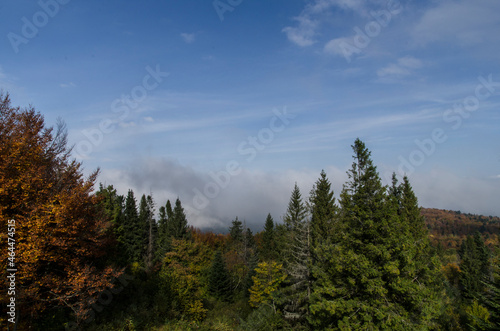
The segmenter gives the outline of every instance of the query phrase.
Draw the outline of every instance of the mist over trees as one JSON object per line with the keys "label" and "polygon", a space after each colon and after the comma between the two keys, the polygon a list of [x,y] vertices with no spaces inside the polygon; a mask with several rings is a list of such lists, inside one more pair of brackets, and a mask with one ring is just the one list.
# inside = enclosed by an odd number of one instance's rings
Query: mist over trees
{"label": "mist over trees", "polygon": [[[15,220],[16,305],[18,314],[14,322],[9,322],[6,308],[10,300],[3,284],[0,299],[2,306],[1,323],[22,330],[82,329],[89,330],[358,330],[394,329],[399,330],[494,330],[500,327],[500,294],[498,219],[476,218],[448,225],[442,218],[424,217],[422,210],[408,178],[394,175],[391,183],[384,184],[364,142],[357,138],[352,145],[352,167],[347,171],[348,181],[340,188],[332,187],[326,171],[321,171],[308,196],[304,196],[296,184],[292,183],[285,215],[268,215],[262,222],[261,231],[254,234],[236,214],[225,235],[201,231],[191,226],[179,198],[174,201],[155,201],[153,193],[136,197],[132,190],[121,196],[112,185],[96,185],[98,170],[85,179],[80,164],[72,158],[65,127],[61,121],[54,128],[46,127],[42,116],[32,108],[13,107],[7,94],[0,96],[0,195],[1,243],[7,243],[9,221]],[[9,254],[2,256],[2,275],[6,278]],[[471,232],[459,224],[476,224]]]}

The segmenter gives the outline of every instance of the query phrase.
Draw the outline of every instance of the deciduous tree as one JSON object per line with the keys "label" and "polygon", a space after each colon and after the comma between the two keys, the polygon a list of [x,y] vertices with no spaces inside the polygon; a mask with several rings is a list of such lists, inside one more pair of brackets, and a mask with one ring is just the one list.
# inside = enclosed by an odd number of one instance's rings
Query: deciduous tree
{"label": "deciduous tree", "polygon": [[[3,243],[7,243],[7,220],[15,220],[15,267],[18,271],[16,275],[16,309],[21,312],[18,329],[24,329],[45,311],[58,306],[69,307],[79,321],[83,320],[90,309],[89,302],[94,302],[101,291],[112,286],[111,279],[120,275],[120,271],[106,264],[105,253],[113,242],[113,233],[105,211],[98,206],[99,198],[92,193],[98,170],[85,179],[81,170],[81,164],[71,158],[71,148],[67,147],[66,128],[60,121],[55,129],[45,127],[43,116],[32,108],[23,109],[12,107],[8,95],[0,95],[0,238]],[[7,254],[2,254],[1,261],[2,278],[6,280]],[[6,289],[2,288],[0,298],[3,307],[6,303]],[[1,320],[7,315],[2,314]]]}

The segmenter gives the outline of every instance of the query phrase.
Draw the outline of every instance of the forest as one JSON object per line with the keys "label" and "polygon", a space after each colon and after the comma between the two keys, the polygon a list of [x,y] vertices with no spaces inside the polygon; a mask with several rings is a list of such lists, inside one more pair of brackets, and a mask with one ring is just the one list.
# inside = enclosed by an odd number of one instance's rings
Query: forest
{"label": "forest", "polygon": [[202,231],[190,225],[181,201],[155,201],[152,195],[135,196],[133,190],[121,196],[113,186],[97,183],[99,169],[85,177],[80,163],[73,158],[64,122],[50,128],[34,107],[22,108],[13,106],[7,93],[0,96],[0,207],[2,255],[1,324],[8,330],[500,330],[499,218],[422,208],[407,177],[399,178],[394,174],[391,183],[384,184],[364,142],[357,138],[352,144],[352,165],[343,188],[333,188],[327,174],[322,170],[309,193],[301,192],[297,184],[291,183],[289,201],[285,215],[269,215],[262,222],[262,231],[254,233],[235,215],[225,234]]}

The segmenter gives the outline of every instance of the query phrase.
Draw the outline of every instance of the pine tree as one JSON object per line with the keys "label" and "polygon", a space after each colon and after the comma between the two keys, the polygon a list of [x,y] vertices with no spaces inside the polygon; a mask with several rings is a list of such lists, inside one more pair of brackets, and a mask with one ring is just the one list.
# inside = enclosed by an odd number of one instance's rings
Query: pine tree
{"label": "pine tree", "polygon": [[[171,222],[169,216],[169,227],[168,231],[170,235],[176,239],[180,239],[187,238],[187,219],[182,206],[181,202],[179,198],[177,198],[172,214]],[[168,213],[168,207],[167,210]]]}
{"label": "pine tree", "polygon": [[145,245],[144,242],[144,227],[140,222],[137,210],[136,202],[133,191],[129,189],[125,202],[123,226],[123,239],[129,263],[136,262],[141,262],[142,260]]}
{"label": "pine tree", "polygon": [[142,260],[146,262],[147,258],[148,241],[149,229],[150,212],[148,204],[148,200],[145,194],[143,194],[140,201],[139,206],[139,211],[138,215],[140,227],[141,243],[142,244],[141,251],[141,256]]}
{"label": "pine tree", "polygon": [[273,259],[276,254],[275,235],[274,222],[272,217],[270,213],[269,213],[266,219],[262,239],[262,253],[261,255],[263,259],[268,260]]}
{"label": "pine tree", "polygon": [[354,151],[352,169],[348,171],[349,182],[345,184],[341,194],[339,220],[332,235],[315,249],[319,262],[312,267],[316,281],[313,288],[310,323],[317,328],[374,329],[424,329],[433,327],[434,320],[439,309],[438,294],[435,287],[438,269],[430,257],[423,263],[418,254],[427,251],[415,243],[426,240],[425,235],[414,230],[422,219],[414,212],[419,210],[409,185],[395,190],[398,184],[393,182],[392,195],[387,193],[372,162],[370,153],[363,142],[357,139],[352,147]]}
{"label": "pine tree", "polygon": [[170,200],[167,200],[165,208],[166,212],[166,215],[167,219],[173,219],[173,213],[174,215]]}
{"label": "pine tree", "polygon": [[109,254],[110,258],[116,263],[121,266],[125,266],[127,264],[128,258],[125,252],[126,246],[125,246],[123,226],[124,218],[124,197],[117,194],[117,192],[112,185],[105,187],[100,183],[99,191],[95,192],[97,197],[101,198],[100,205],[103,208],[107,218],[111,221],[114,235],[117,242],[114,252]]}
{"label": "pine tree", "polygon": [[232,224],[230,228],[229,227],[229,232],[231,237],[234,242],[242,242],[243,240],[243,231],[242,222],[238,220],[238,217],[236,217],[235,220],[232,221]]}
{"label": "pine tree", "polygon": [[213,260],[212,265],[209,272],[209,292],[215,297],[224,301],[229,301],[232,295],[230,278],[221,251],[217,250]]}
{"label": "pine tree", "polygon": [[331,190],[331,185],[324,170],[321,170],[320,177],[316,182],[311,192],[309,200],[311,212],[311,232],[312,246],[314,247],[329,236],[333,228],[333,223],[336,213],[335,199],[333,190]]}
{"label": "pine tree", "polygon": [[485,287],[485,290],[482,295],[480,295],[479,301],[488,309],[491,315],[490,322],[488,326],[491,330],[500,330],[500,253],[497,248],[497,254],[493,260],[492,267],[493,267],[491,280],[490,278],[482,282]]}
{"label": "pine tree", "polygon": [[153,265],[155,253],[155,243],[158,229],[154,217],[155,210],[154,206],[154,202],[152,196],[150,195],[147,196],[143,195],[140,202],[139,211],[139,222],[142,229],[142,235],[143,253],[143,257],[145,262],[146,272],[150,271]]}
{"label": "pine tree", "polygon": [[[172,215],[171,205],[169,200],[167,200],[166,206],[161,206],[159,209],[158,234],[156,242],[157,251],[156,252],[157,259],[161,261],[165,256],[165,255],[170,249],[170,240],[171,236],[169,232],[169,222],[173,220]],[[170,214],[168,211],[170,208]]]}
{"label": "pine tree", "polygon": [[254,236],[250,228],[247,228],[247,229],[244,236],[244,259],[247,265],[249,265],[249,262],[252,256],[256,255],[256,244]]}
{"label": "pine tree", "polygon": [[311,275],[310,271],[311,261],[311,249],[310,224],[307,218],[307,211],[302,199],[300,191],[296,183],[295,183],[284,219],[287,229],[285,257],[285,270],[288,276],[284,293],[284,314],[285,318],[298,322],[302,321],[307,313],[309,300],[311,292]]}
{"label": "pine tree", "polygon": [[489,280],[490,268],[489,258],[490,254],[479,232],[475,232],[474,236],[468,236],[462,244],[459,251],[460,259],[461,257],[460,268],[461,272],[459,282],[462,296],[468,300],[478,299],[484,292],[484,282]]}

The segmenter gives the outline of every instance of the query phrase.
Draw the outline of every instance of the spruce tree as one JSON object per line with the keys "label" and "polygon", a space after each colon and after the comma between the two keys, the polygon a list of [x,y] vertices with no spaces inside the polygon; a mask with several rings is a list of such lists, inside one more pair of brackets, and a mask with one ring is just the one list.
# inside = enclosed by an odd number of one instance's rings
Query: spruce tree
{"label": "spruce tree", "polygon": [[134,262],[141,262],[144,249],[144,226],[140,223],[137,210],[136,202],[133,191],[129,189],[125,203],[123,226],[123,239],[129,263]]}
{"label": "spruce tree", "polygon": [[141,245],[142,243],[141,252],[141,256],[145,262],[146,259],[148,244],[149,226],[150,212],[146,195],[143,194],[140,201],[139,206],[139,211],[138,215],[140,227],[141,235]]}
{"label": "spruce tree", "polygon": [[302,200],[300,191],[296,183],[295,183],[284,219],[284,223],[288,230],[285,242],[286,248],[284,253],[285,259],[285,270],[288,276],[285,287],[283,291],[284,297],[284,317],[296,323],[301,321],[306,317],[311,290],[311,275],[310,271],[311,263],[311,247],[310,224],[307,218],[307,210]]}
{"label": "spruce tree", "polygon": [[484,282],[489,280],[490,268],[489,258],[490,254],[479,232],[475,232],[472,236],[470,235],[465,239],[460,248],[459,253],[461,259],[460,266],[460,270],[461,270],[459,282],[462,295],[464,298],[470,301],[478,298],[484,293]]}
{"label": "spruce tree", "polygon": [[[422,220],[414,213],[418,208],[409,186],[400,194],[388,194],[371,159],[371,154],[363,142],[357,139],[352,147],[354,152],[352,168],[348,172],[349,181],[345,184],[341,194],[339,219],[331,236],[314,250],[319,261],[312,267],[315,280],[310,308],[311,312],[310,323],[318,329],[330,328],[353,329],[427,329],[432,327],[440,308],[435,285],[438,270],[430,257],[423,263],[418,255],[422,251],[417,243],[426,239],[425,234],[412,230],[413,224]],[[400,197],[408,196],[407,202]]]}
{"label": "spruce tree", "polygon": [[166,215],[167,219],[173,219],[173,211],[170,200],[167,200],[165,207]]}
{"label": "spruce tree", "polygon": [[275,240],[275,235],[274,222],[272,217],[270,213],[269,213],[266,219],[262,239],[262,253],[261,255],[263,259],[268,260],[273,259],[276,254],[275,247],[276,249]]}
{"label": "spruce tree", "polygon": [[312,246],[314,247],[327,238],[331,233],[336,212],[334,193],[331,187],[331,185],[324,170],[321,170],[320,177],[316,182],[311,192],[309,200],[311,212],[311,232]]}
{"label": "spruce tree", "polygon": [[121,266],[125,266],[128,262],[127,255],[124,253],[126,248],[125,243],[123,227],[124,215],[123,217],[124,207],[124,197],[117,194],[117,192],[112,185],[105,187],[101,183],[99,190],[95,195],[101,198],[100,206],[102,206],[106,215],[113,225],[113,232],[117,242],[114,253],[109,254],[113,262]]}
{"label": "spruce tree", "polygon": [[[173,218],[169,218],[167,211],[171,201],[167,200],[167,205],[159,208],[158,234],[156,242],[157,249],[156,253],[157,259],[161,261],[164,257],[166,253],[170,250],[170,241],[171,235],[169,232],[169,221],[172,221]],[[171,212],[171,206],[170,209]]]}
{"label": "spruce tree", "polygon": [[212,263],[209,273],[209,291],[212,295],[221,300],[226,301],[230,301],[232,292],[230,283],[231,285],[229,274],[226,267],[221,251],[217,250]]}
{"label": "spruce tree", "polygon": [[[187,229],[188,231],[187,223],[187,219],[183,208],[181,202],[179,198],[177,198],[175,204],[172,214],[172,220],[168,222],[169,227],[168,230],[169,235],[177,239],[182,239],[187,237]],[[167,210],[168,213],[168,207]]]}
{"label": "spruce tree", "polygon": [[[141,222],[145,222],[145,260],[146,272],[150,272],[153,266],[154,260],[155,260],[156,248],[157,247],[156,242],[158,235],[158,228],[156,222],[154,218],[155,210],[155,206],[154,201],[151,195],[148,195],[145,200],[146,205],[145,208],[146,211],[144,217],[146,218],[141,218],[141,212],[139,217],[141,220]],[[141,206],[140,210],[142,211],[142,198],[141,201]]]}
{"label": "spruce tree", "polygon": [[229,229],[229,233],[234,243],[235,242],[242,242],[243,240],[243,231],[242,222],[238,220],[238,217],[236,217],[235,220],[232,221],[232,224]]}

